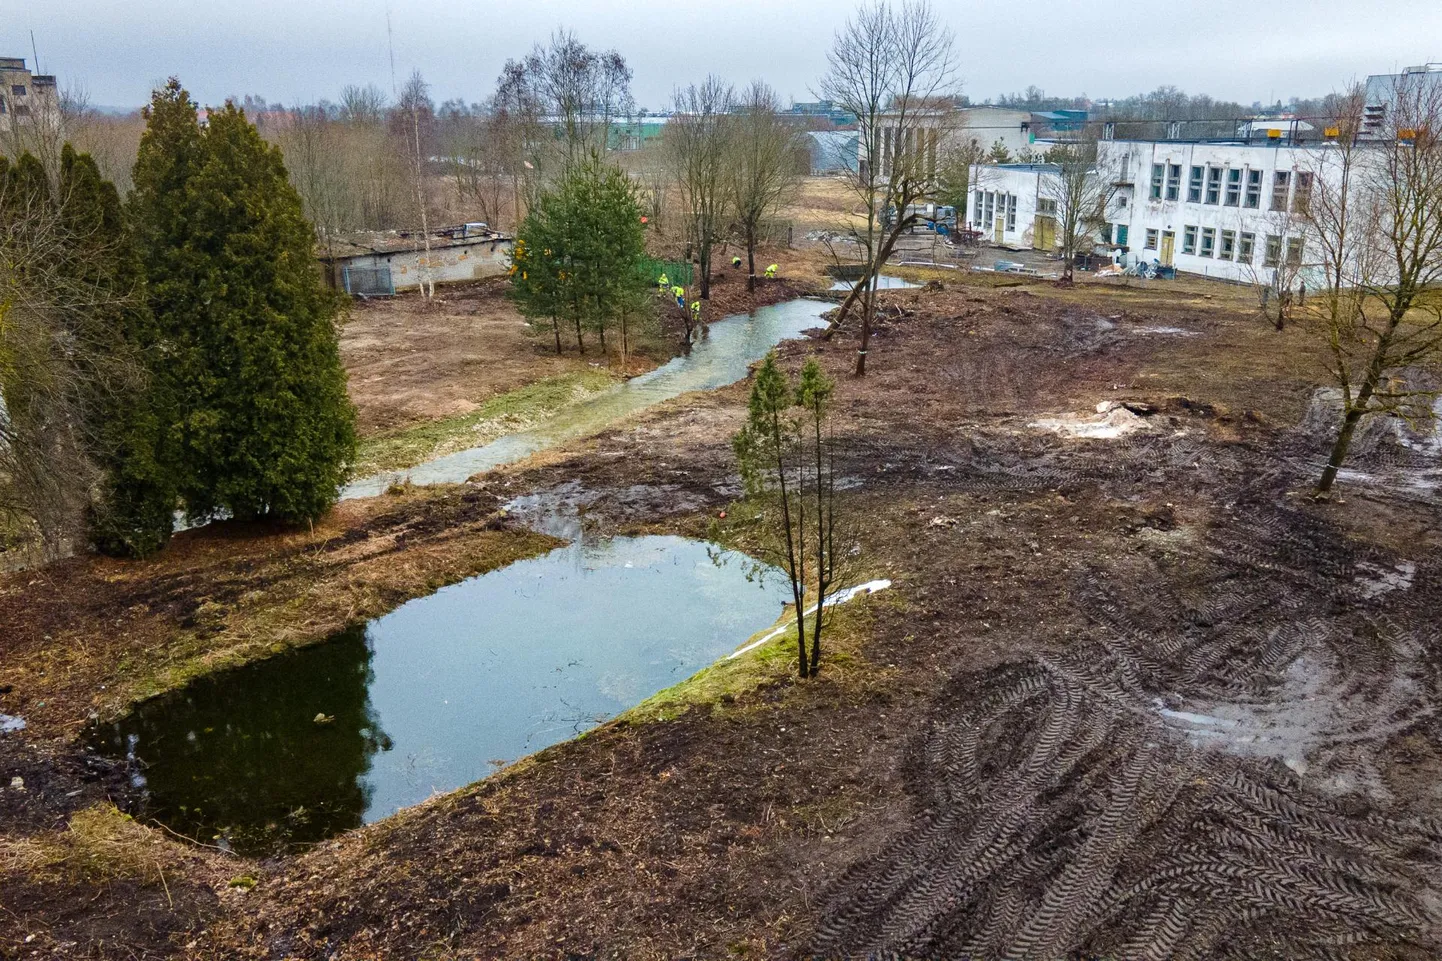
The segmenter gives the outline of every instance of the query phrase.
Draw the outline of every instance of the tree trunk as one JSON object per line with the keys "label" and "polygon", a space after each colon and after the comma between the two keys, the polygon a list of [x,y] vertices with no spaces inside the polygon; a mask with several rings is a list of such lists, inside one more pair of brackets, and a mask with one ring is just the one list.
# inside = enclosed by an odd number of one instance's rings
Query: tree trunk
{"label": "tree trunk", "polygon": [[746,239],[748,266],[747,289],[748,293],[754,292],[756,279],[755,270],[755,236],[753,230],[748,229]]}
{"label": "tree trunk", "polygon": [[553,318],[553,328],[555,339],[556,352],[558,356],[562,354],[562,347],[559,329],[559,318]]}
{"label": "tree trunk", "polygon": [[1350,446],[1357,425],[1363,415],[1363,409],[1355,405],[1345,415],[1344,420],[1327,465],[1315,488],[1315,496],[1322,497],[1326,496],[1332,487]]}
{"label": "tree trunk", "polygon": [[584,357],[585,351],[583,337],[582,327],[579,315],[575,319],[575,330],[579,353]]}
{"label": "tree trunk", "polygon": [[[866,362],[871,330],[872,317],[874,310],[874,290],[869,289],[863,297],[863,310],[861,340],[857,355],[857,362],[854,375],[860,377],[865,375]],[[869,282],[874,284],[874,275]]]}
{"label": "tree trunk", "polygon": [[700,288],[699,299],[705,300],[709,299],[711,247],[708,243],[701,246],[698,266],[700,273]]}

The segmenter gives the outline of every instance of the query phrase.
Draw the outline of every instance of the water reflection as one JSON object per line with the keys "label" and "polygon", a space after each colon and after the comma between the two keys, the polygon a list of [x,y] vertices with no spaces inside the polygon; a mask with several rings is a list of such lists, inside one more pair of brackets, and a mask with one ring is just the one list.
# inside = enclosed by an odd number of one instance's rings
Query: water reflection
{"label": "water reflection", "polygon": [[242,851],[273,850],[289,842],[313,842],[361,824],[375,790],[368,776],[375,754],[390,747],[370,699],[373,651],[362,625],[341,632],[323,644],[254,665],[199,679],[175,694],[143,703],[129,717],[98,732],[100,748],[129,757],[136,785],[143,787],[148,812],[185,836]]}
{"label": "water reflection", "polygon": [[217,834],[242,853],[265,853],[295,842],[313,842],[483,777],[495,767],[584,731],[712,662],[776,619],[786,598],[782,577],[749,582],[750,559],[715,565],[707,543],[675,537],[653,536],[583,541],[440,590],[325,643],[198,681],[181,692],[149,702],[102,733],[107,751],[131,754],[148,792],[147,812],[184,834],[206,841]]}

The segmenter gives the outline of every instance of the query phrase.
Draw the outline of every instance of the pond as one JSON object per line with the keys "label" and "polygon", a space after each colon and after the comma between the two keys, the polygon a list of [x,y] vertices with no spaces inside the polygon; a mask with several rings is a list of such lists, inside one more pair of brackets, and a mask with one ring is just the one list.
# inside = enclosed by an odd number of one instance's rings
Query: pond
{"label": "pond", "polygon": [[317,645],[197,680],[180,691],[143,703],[129,715],[94,732],[100,751],[128,759],[147,814],[187,837],[253,855],[276,853],[323,839],[484,777],[508,762],[581,733],[708,665],[775,621],[789,595],[784,578],[748,579],[754,563],[740,554],[715,558],[716,545],[677,537],[649,536],[576,543],[451,586]]}
{"label": "pond", "polygon": [[782,340],[798,337],[804,331],[821,325],[820,315],[836,306],[832,302],[803,298],[760,308],[749,314],[731,315],[710,325],[708,335],[686,354],[599,395],[575,409],[564,412],[533,429],[504,436],[488,444],[455,453],[403,470],[358,479],[342,489],[341,499],[379,495],[393,484],[405,480],[421,485],[463,482],[474,474],[523,459],[539,451],[601,431],[614,421],[687,392],[718,388],[746,378],[750,365],[761,359]]}

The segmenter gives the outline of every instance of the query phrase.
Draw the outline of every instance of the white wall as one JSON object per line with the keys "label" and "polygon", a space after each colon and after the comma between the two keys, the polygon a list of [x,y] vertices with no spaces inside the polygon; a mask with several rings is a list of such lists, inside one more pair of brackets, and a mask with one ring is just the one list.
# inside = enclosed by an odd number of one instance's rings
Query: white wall
{"label": "white wall", "polygon": [[[1009,166],[975,165],[972,169],[966,218],[968,226],[983,233],[983,243],[995,243],[997,220],[1001,221],[1003,243],[1029,248],[1035,247],[1034,225],[1039,201],[1047,196],[1043,182],[1047,174],[1039,165]],[[1015,218],[1006,215],[1003,202],[1015,204]],[[978,193],[982,195],[978,210]]]}
{"label": "white wall", "polygon": [[[435,282],[442,283],[478,279],[503,274],[507,271],[511,242],[501,240],[432,249],[429,263]],[[342,262],[342,266],[363,267],[390,266],[393,284],[397,291],[417,287],[420,281],[422,262],[426,256],[424,251],[363,256],[348,259]]]}
{"label": "white wall", "polygon": [[[1270,281],[1273,270],[1264,266],[1267,236],[1274,235],[1286,238],[1303,238],[1302,263],[1311,266],[1319,259],[1316,241],[1308,242],[1299,216],[1290,212],[1299,173],[1326,176],[1326,167],[1316,152],[1334,149],[1326,145],[1299,147],[1213,143],[1103,141],[1099,148],[1102,163],[1118,171],[1124,161],[1128,171],[1118,195],[1127,199],[1126,209],[1112,211],[1117,223],[1127,224],[1127,243],[1132,254],[1148,262],[1160,257],[1160,249],[1147,247],[1148,230],[1155,231],[1159,247],[1162,231],[1172,231],[1175,237],[1174,265],[1181,271],[1239,281]],[[1246,232],[1255,237],[1249,262],[1234,248],[1231,258],[1222,255],[1222,231],[1231,231],[1239,239]],[[1288,204],[1282,211],[1272,209],[1274,177],[1279,170],[1288,174]],[[1246,207],[1247,179],[1251,171],[1259,172],[1261,181],[1258,207]],[[1192,167],[1203,167],[1201,203],[1189,199]],[[1232,170],[1240,171],[1241,187],[1237,205],[1228,205],[1228,176]],[[1216,203],[1208,203],[1208,167],[1222,171]],[[1162,199],[1152,198],[1152,164],[1163,164]],[[1181,168],[1176,200],[1168,199],[1168,176],[1172,165]],[[1188,227],[1195,228],[1198,241],[1193,253],[1184,252]],[[1214,232],[1211,256],[1202,255],[1202,237],[1205,230]]]}

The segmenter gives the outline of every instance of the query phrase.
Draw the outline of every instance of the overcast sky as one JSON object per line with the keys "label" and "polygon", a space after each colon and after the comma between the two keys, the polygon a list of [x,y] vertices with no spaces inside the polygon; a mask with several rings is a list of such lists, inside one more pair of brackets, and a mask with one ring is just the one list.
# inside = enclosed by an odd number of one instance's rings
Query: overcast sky
{"label": "overcast sky", "polygon": [[[845,0],[723,0],[704,5],[652,0],[583,3],[575,0],[429,0],[425,3],[373,0],[47,0],[10,4],[0,25],[0,55],[30,56],[33,29],[42,69],[88,91],[93,104],[139,106],[157,81],[176,73],[202,104],[251,93],[288,104],[336,97],[344,84],[369,82],[391,89],[386,20],[391,14],[397,77],[421,69],[437,99],[481,100],[491,92],[500,67],[563,24],[593,48],[617,48],[635,70],[634,92],[640,105],[661,109],[675,86],[714,72],[736,82],[765,78],[786,98],[811,100],[832,36],[853,7]],[[1356,78],[1442,58],[1442,3],[1435,0],[1224,0],[1102,4],[1052,0],[945,0],[936,4],[956,33],[964,92],[978,101],[1033,84],[1054,95],[1124,96],[1166,84],[1243,102],[1325,94]]]}

